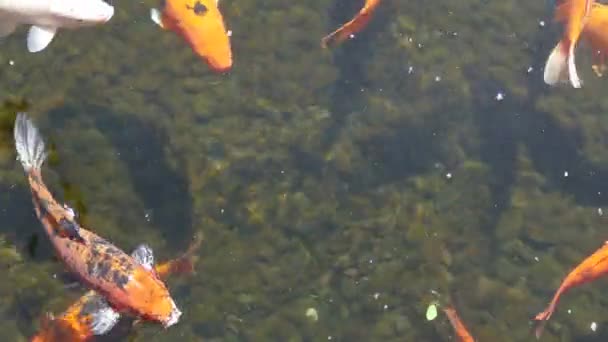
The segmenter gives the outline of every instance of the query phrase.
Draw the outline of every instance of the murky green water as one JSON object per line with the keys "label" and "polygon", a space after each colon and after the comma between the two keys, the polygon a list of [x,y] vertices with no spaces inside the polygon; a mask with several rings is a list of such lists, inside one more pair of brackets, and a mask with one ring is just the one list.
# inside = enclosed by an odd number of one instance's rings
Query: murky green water
{"label": "murky green water", "polygon": [[[542,65],[559,37],[543,1],[436,0],[426,1],[386,0],[365,32],[335,50],[319,49],[320,38],[356,13],[362,1],[223,0],[221,6],[232,35],[235,66],[230,75],[213,75],[178,36],[161,30],[147,18],[154,1],[115,1],[116,15],[106,26],[61,32],[43,53],[27,54],[24,27],[0,44],[0,100],[6,101],[0,122],[0,228],[3,241],[0,256],[5,278],[0,282],[0,334],[5,341],[24,341],[36,331],[43,312],[61,312],[85,290],[71,287],[34,214],[27,185],[12,144],[12,122],[16,109],[27,109],[53,148],[43,176],[57,197],[78,209],[83,224],[128,251],[143,241],[153,246],[160,261],[182,253],[197,230],[206,234],[195,276],[170,278],[169,287],[184,315],[179,324],[165,331],[151,324],[115,332],[114,340],[167,341],[448,341],[454,334],[444,315],[429,323],[424,315],[430,301],[454,302],[464,322],[479,341],[531,341],[529,319],[544,308],[566,272],[608,239],[608,223],[598,210],[608,205],[608,121],[607,80],[595,77],[590,68],[589,50],[581,46],[577,59],[585,88],[576,91],[567,87],[549,89],[542,83]],[[605,341],[608,337],[608,299],[601,295],[607,281],[600,280],[565,294],[543,337],[543,341]],[[304,315],[310,307],[318,312],[318,322]],[[590,330],[591,321],[599,324],[596,333]]]}

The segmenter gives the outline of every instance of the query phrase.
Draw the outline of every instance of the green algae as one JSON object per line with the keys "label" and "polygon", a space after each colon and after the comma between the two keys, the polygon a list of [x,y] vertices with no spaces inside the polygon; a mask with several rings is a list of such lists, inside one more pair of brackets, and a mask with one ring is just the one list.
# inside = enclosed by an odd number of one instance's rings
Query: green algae
{"label": "green algae", "polygon": [[[24,340],[38,327],[37,320],[45,311],[60,312],[83,291],[65,289],[53,275],[61,271],[34,216],[25,179],[14,155],[11,130],[16,110],[28,109],[52,148],[44,169],[45,180],[59,199],[76,208],[84,225],[128,250],[144,241],[154,247],[158,259],[170,258],[185,248],[194,230],[203,230],[207,236],[194,276],[167,282],[184,314],[181,323],[165,331],[151,325],[136,327],[130,340],[289,341],[335,340],[348,341],[444,341],[454,334],[442,315],[430,325],[421,314],[433,291],[455,300],[462,319],[480,341],[529,341],[529,318],[544,307],[568,270],[607,240],[598,208],[605,206],[606,134],[606,100],[602,93],[604,80],[594,77],[585,58],[577,59],[585,85],[583,89],[542,89],[542,64],[558,37],[538,22],[546,16],[542,3],[505,1],[384,2],[367,30],[332,51],[319,48],[319,39],[350,15],[343,4],[322,0],[297,3],[274,1],[221,2],[232,37],[236,65],[229,75],[213,75],[177,35],[158,29],[146,16],[152,2],[115,4],[118,13],[107,26],[60,33],[43,54],[25,53],[23,29],[7,39],[0,54],[0,83],[6,103],[0,111],[0,179],[3,225],[0,261],[12,269],[0,288],[1,336],[10,341]],[[568,293],[545,332],[547,340],[571,340],[588,336],[591,319],[601,324],[606,312],[600,282]],[[29,256],[26,246],[31,236],[39,236],[36,256]],[[311,306],[320,313],[314,325],[304,313]]]}

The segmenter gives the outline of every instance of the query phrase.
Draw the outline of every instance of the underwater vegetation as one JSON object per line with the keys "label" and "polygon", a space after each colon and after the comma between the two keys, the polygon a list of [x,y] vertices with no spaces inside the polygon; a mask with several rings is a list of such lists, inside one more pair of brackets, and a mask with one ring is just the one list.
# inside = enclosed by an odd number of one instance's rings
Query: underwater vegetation
{"label": "underwater vegetation", "polygon": [[[0,286],[0,336],[6,341],[25,341],[37,331],[45,312],[61,312],[86,291],[70,285],[32,210],[29,191],[12,144],[12,129],[16,111],[27,110],[45,134],[52,151],[42,172],[53,193],[78,211],[81,222],[126,251],[144,242],[154,248],[157,260],[166,260],[182,252],[195,231],[203,230],[206,238],[194,276],[167,280],[171,293],[183,313],[180,322],[168,330],[142,323],[129,338],[135,341],[319,341],[444,341],[455,335],[444,314],[430,324],[423,316],[429,301],[453,299],[466,326],[478,341],[531,341],[530,319],[545,306],[566,273],[607,239],[605,208],[608,203],[608,102],[603,94],[607,81],[593,74],[590,50],[582,42],[576,61],[584,87],[575,91],[568,87],[549,88],[543,83],[542,68],[560,33],[543,1],[383,1],[366,29],[333,49],[320,49],[319,39],[353,17],[364,1],[219,1],[227,28],[232,31],[233,67],[225,76],[212,73],[177,35],[163,33],[148,17],[157,1],[119,2],[111,22],[91,30],[61,32],[48,49],[33,55],[23,50],[23,27],[0,44],[0,160],[0,264],[7,272]],[[600,281],[567,294],[545,329],[543,341],[605,341],[608,310]]]}

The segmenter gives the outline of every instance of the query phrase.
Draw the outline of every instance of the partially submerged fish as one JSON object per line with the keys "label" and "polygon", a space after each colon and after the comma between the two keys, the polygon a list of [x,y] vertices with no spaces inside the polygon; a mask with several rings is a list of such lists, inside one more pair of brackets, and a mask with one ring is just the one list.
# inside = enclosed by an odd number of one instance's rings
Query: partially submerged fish
{"label": "partially submerged fish", "polygon": [[584,28],[582,35],[582,39],[588,43],[592,49],[593,69],[598,76],[602,76],[606,68],[606,56],[608,52],[608,5],[597,3],[595,3],[592,8],[591,13]]}
{"label": "partially submerged fish", "polygon": [[321,47],[326,48],[338,44],[351,37],[365,28],[371,19],[373,13],[379,4],[381,0],[366,0],[364,6],[356,16],[351,20],[333,32],[321,39]]}
{"label": "partially submerged fish", "polygon": [[580,88],[582,83],[577,73],[575,59],[575,51],[576,45],[589,18],[594,0],[566,0],[559,3],[555,11],[555,20],[563,23],[565,27],[563,35],[561,39],[552,51],[547,60],[544,71],[544,82],[550,85],[554,85],[561,81],[569,81],[573,88]]}
{"label": "partially submerged fish", "polygon": [[[109,312],[99,311],[99,308],[105,309],[106,308],[103,304],[104,299],[94,291],[90,290],[69,307],[65,312],[56,317],[50,314],[45,315],[41,322],[41,329],[31,340],[31,342],[82,342],[87,341],[96,335],[101,335],[106,333],[112,329],[119,319],[119,315],[113,311]],[[198,248],[202,240],[200,233],[195,238],[188,250],[181,257],[153,266],[159,278],[164,279],[173,274],[193,272],[193,259],[194,253]],[[132,253],[132,257],[137,258],[144,254],[138,250],[147,248],[140,246]]]}
{"label": "partially submerged fish", "polygon": [[232,68],[232,55],[229,34],[225,27],[223,17],[218,6],[219,0],[162,0],[161,9],[151,9],[150,14],[152,20],[164,29],[171,30],[183,37],[197,55],[204,59],[210,68],[216,72],[226,72]]}
{"label": "partially submerged fish", "polygon": [[451,324],[457,336],[459,341],[464,342],[474,342],[474,339],[462,322],[459,317],[456,311],[452,306],[445,307],[443,310]]}
{"label": "partially submerged fish", "polygon": [[41,167],[46,157],[45,144],[37,129],[25,113],[19,113],[16,118],[14,132],[15,144],[19,159],[28,177],[36,214],[43,226],[60,260],[74,274],[88,287],[99,293],[100,297],[95,306],[96,315],[92,315],[93,325],[103,324],[120,312],[126,312],[145,319],[162,323],[165,328],[177,323],[181,314],[165,285],[154,272],[153,265],[154,259],[152,250],[146,246],[139,247],[132,257],[94,233],[83,228],[75,221],[73,211],[66,206],[59,205],[43,182],[41,172]]}
{"label": "partially submerged fish", "polygon": [[27,38],[27,47],[30,52],[39,52],[46,48],[51,42],[59,28],[75,29],[80,27],[91,26],[104,23],[111,19],[115,8],[102,0],[0,0],[0,37],[5,37],[14,32],[18,25],[22,24],[31,25]]}
{"label": "partially submerged fish", "polygon": [[591,281],[601,276],[605,275],[608,271],[608,241],[606,241],[602,247],[585,259],[568,274],[559,287],[548,306],[544,311],[535,316],[534,320],[538,322],[535,332],[536,337],[539,339],[544,329],[544,326],[555,310],[560,297],[571,288]]}

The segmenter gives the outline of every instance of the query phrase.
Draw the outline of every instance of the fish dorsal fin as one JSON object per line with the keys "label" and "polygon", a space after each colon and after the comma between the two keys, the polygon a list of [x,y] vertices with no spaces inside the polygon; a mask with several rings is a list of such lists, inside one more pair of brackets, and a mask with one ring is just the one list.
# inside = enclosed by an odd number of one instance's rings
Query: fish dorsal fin
{"label": "fish dorsal fin", "polygon": [[158,9],[154,8],[153,8],[151,9],[150,10],[150,16],[151,20],[162,28],[166,28],[165,27],[162,22],[162,14]]}
{"label": "fish dorsal fin", "polygon": [[141,244],[132,252],[131,256],[139,263],[148,270],[152,270],[154,266],[154,257],[152,249],[146,244]]}
{"label": "fish dorsal fin", "polygon": [[105,299],[104,297],[96,293],[95,292],[88,300],[86,304],[86,308],[90,308],[90,312],[84,312],[82,313],[90,315],[90,330],[93,335],[103,335],[110,331],[120,319],[120,314],[113,309]]}
{"label": "fish dorsal fin", "polygon": [[41,51],[45,49],[50,43],[53,39],[57,31],[57,27],[43,26],[37,26],[35,25],[30,27],[27,38],[27,47],[29,51],[33,53]]}

